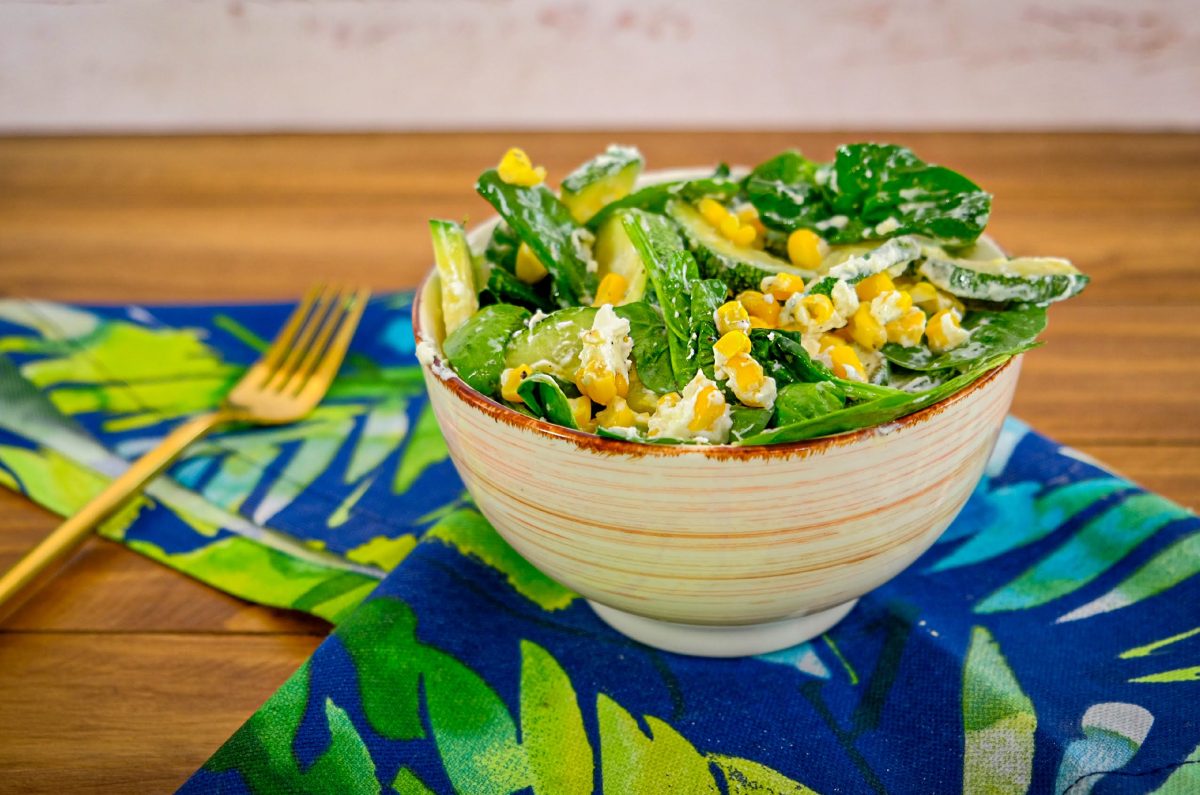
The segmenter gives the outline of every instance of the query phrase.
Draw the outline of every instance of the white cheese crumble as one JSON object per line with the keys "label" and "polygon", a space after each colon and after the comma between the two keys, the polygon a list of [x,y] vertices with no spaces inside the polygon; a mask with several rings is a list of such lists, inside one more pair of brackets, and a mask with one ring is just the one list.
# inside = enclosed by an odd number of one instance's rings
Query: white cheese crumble
{"label": "white cheese crumble", "polygon": [[898,290],[888,290],[871,299],[870,314],[881,325],[885,325],[900,318],[906,310],[901,304],[902,300],[902,293]]}
{"label": "white cheese crumble", "polygon": [[729,359],[714,346],[714,371],[717,381],[726,381],[728,385],[740,402],[747,406],[759,408],[772,408],[777,394],[777,389],[775,379],[768,376],[754,389],[742,389],[739,385],[732,369],[727,367]]}
{"label": "white cheese crumble", "polygon": [[847,282],[839,280],[834,286],[830,294],[836,314],[844,321],[837,326],[843,325],[855,312],[860,304],[854,286]]}
{"label": "white cheese crumble", "polygon": [[951,312],[947,312],[941,315],[940,322],[941,328],[947,342],[945,349],[950,350],[958,347],[964,343],[970,337],[970,332],[958,325],[953,317]]}
{"label": "white cheese crumble", "polygon": [[633,342],[630,336],[630,325],[629,321],[616,315],[611,304],[604,304],[597,311],[590,330],[582,332],[581,337],[583,345],[580,357],[581,370],[591,365],[604,372],[610,372],[628,382],[630,366],[630,358]]}
{"label": "white cheese crumble", "polygon": [[689,426],[695,415],[696,401],[698,395],[706,387],[717,388],[716,384],[698,370],[695,376],[684,389],[679,401],[673,405],[665,404],[660,405],[648,421],[649,437],[675,439],[686,441],[693,440],[716,444],[722,444],[728,441],[732,426],[729,404],[724,405],[723,412],[708,427],[694,432]]}
{"label": "white cheese crumble", "polygon": [[578,227],[570,234],[570,241],[579,260],[585,263],[586,271],[595,274],[598,270],[598,264],[593,255],[594,235],[584,227]]}
{"label": "white cheese crumble", "polygon": [[527,320],[525,324],[530,331],[540,322],[548,317],[548,315],[538,308]]}

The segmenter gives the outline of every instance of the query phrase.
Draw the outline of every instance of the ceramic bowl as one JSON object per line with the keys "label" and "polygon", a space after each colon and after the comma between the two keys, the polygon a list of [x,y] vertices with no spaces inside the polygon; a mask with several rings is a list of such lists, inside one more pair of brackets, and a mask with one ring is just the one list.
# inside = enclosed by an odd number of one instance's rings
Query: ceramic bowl
{"label": "ceramic bowl", "polygon": [[[522,415],[468,387],[443,360],[439,281],[435,272],[423,283],[414,306],[414,328],[431,403],[455,465],[480,511],[515,549],[543,573],[585,597],[603,621],[635,640],[670,651],[709,656],[741,656],[785,648],[824,632],[848,614],[859,597],[896,576],[932,544],[956,516],[978,482],[1012,400],[1019,373],[1019,360],[1012,360],[951,397],[892,423],[831,437],[774,446],[654,446],[597,437]],[[475,230],[473,244],[486,239],[491,224]]]}

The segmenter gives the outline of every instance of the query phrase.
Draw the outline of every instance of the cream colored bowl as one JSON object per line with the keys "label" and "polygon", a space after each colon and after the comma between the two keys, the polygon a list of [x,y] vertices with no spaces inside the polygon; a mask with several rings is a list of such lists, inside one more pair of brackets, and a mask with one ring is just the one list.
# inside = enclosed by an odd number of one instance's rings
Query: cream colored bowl
{"label": "cream colored bowl", "polygon": [[955,517],[978,482],[1012,400],[1020,364],[1012,360],[946,400],[887,425],[805,442],[761,447],[655,446],[605,439],[527,417],[470,389],[443,361],[439,283],[435,273],[424,282],[414,306],[414,327],[431,402],[457,469],[480,511],[515,549],[542,572],[587,598],[602,620],[634,639],[670,651],[711,656],[739,656],[785,648],[822,633],[846,615],[860,596],[894,577],[931,545]]}

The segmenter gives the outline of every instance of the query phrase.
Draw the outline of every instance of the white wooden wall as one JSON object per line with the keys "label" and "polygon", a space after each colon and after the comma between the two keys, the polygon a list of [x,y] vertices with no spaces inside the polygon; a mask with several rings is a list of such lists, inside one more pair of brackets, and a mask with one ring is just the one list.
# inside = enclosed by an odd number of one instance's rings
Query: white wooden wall
{"label": "white wooden wall", "polygon": [[635,127],[639,128],[706,127],[1053,129],[1105,128],[1200,129],[1200,0],[796,0],[623,0],[558,2],[539,0],[0,0],[0,131],[143,131]]}

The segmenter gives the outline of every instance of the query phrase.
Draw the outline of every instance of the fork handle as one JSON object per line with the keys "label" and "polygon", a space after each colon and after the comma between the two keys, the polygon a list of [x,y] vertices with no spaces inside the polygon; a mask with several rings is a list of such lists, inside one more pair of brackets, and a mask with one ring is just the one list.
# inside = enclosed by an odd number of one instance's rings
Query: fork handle
{"label": "fork handle", "polygon": [[161,443],[134,462],[81,509],[62,523],[0,577],[0,616],[7,614],[17,606],[13,598],[56,563],[60,562],[86,538],[93,529],[170,465],[188,446],[231,418],[226,412],[218,411],[193,417],[169,433]]}

